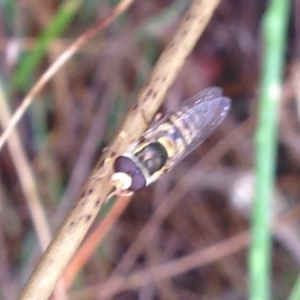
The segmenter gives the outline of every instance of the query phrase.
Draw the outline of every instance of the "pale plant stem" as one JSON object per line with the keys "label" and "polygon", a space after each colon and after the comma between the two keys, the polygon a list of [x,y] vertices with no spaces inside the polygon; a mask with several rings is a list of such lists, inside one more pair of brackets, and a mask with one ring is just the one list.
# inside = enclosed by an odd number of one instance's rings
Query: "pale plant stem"
{"label": "pale plant stem", "polygon": [[[104,205],[107,197],[111,189],[109,182],[111,172],[111,163],[117,156],[124,152],[130,143],[138,138],[146,129],[156,113],[163,100],[167,90],[173,82],[184,62],[196,43],[211,17],[214,10],[219,2],[219,0],[208,0],[204,1],[194,0],[185,15],[177,31],[157,62],[149,79],[145,84],[138,96],[136,103],[129,112],[123,124],[116,137],[113,141],[108,150],[99,162],[85,186],[80,197],[64,221],[55,237],[46,251],[33,274],[19,297],[19,300],[39,300],[48,299],[56,283],[74,254],[99,211]],[[122,138],[124,135],[119,133],[126,133],[127,139]]]}

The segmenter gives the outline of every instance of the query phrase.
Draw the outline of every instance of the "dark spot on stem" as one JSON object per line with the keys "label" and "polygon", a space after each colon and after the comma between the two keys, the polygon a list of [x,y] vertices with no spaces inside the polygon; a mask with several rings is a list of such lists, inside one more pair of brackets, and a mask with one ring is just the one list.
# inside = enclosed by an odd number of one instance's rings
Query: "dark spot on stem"
{"label": "dark spot on stem", "polygon": [[185,36],[186,36],[187,32],[189,31],[187,30],[183,30],[182,35]]}
{"label": "dark spot on stem", "polygon": [[207,17],[208,16],[206,16],[202,17],[199,21],[199,24],[204,23],[206,21]]}
{"label": "dark spot on stem", "polygon": [[91,219],[91,215],[87,215],[86,217],[86,221],[89,221]]}
{"label": "dark spot on stem", "polygon": [[146,98],[147,98],[151,95],[153,91],[151,87],[146,94]]}

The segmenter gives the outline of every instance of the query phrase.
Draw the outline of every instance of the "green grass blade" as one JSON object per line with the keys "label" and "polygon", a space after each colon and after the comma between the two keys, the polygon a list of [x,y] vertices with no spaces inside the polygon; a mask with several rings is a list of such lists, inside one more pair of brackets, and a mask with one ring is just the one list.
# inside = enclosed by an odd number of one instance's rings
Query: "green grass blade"
{"label": "green grass blade", "polygon": [[24,55],[16,69],[13,78],[13,87],[24,90],[26,86],[30,83],[29,80],[35,69],[44,57],[46,53],[48,47],[50,43],[62,33],[70,23],[83,2],[79,0],[67,0],[61,5],[49,26],[43,31],[37,40],[35,47],[32,51]]}
{"label": "green grass blade", "polygon": [[276,159],[277,131],[277,123],[281,84],[286,43],[287,24],[289,17],[290,0],[270,0],[268,8],[264,17],[263,24],[264,51],[263,56],[262,77],[260,91],[259,114],[259,122],[257,131],[255,144],[256,150],[256,190],[254,207],[252,219],[252,242],[249,257],[249,271],[250,275],[249,294],[249,299],[254,300],[266,300],[270,299],[271,247],[271,230],[270,225],[271,221],[270,217],[272,193],[274,182],[274,178]]}
{"label": "green grass blade", "polygon": [[289,296],[288,300],[299,300],[300,298],[300,275],[299,275],[295,284]]}

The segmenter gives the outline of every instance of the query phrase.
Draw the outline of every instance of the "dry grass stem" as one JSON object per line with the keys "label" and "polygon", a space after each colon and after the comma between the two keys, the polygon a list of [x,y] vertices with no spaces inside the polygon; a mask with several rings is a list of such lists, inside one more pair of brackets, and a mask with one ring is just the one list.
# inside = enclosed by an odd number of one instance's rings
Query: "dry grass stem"
{"label": "dry grass stem", "polygon": [[[192,269],[197,268],[231,255],[245,248],[249,243],[249,231],[244,231],[224,241],[217,243],[212,246],[185,256],[179,259],[154,267],[150,268],[147,270],[138,271],[135,273],[126,277],[120,276],[113,279],[106,290],[106,293],[101,294],[101,299],[105,299],[105,297],[111,297],[119,292],[130,289],[136,289],[144,285],[148,282],[170,278],[188,271]],[[79,299],[91,298],[95,297],[102,288],[102,286],[98,286],[96,287],[91,287],[87,289],[82,293],[78,293],[72,300]]]}
{"label": "dry grass stem", "polygon": [[[106,283],[99,286],[90,287],[79,293],[74,293],[71,300],[90,298],[96,297],[99,293],[99,290],[105,289],[105,293],[101,293],[101,297],[111,297],[120,292],[127,290],[136,289],[146,284],[147,282],[164,280],[178,275],[188,271],[222,259],[235,254],[248,246],[250,235],[249,231],[244,231],[225,240],[206,248],[185,256],[179,259],[146,270],[138,271],[129,276],[116,276]],[[279,217],[275,219],[272,226],[274,234],[283,227],[299,220],[300,210],[300,206],[298,206]]]}
{"label": "dry grass stem", "polygon": [[[149,79],[138,95],[138,99],[136,103],[129,112],[127,117],[121,128],[120,132],[125,132],[128,139],[124,140],[119,133],[101,160],[84,188],[81,196],[63,223],[47,250],[20,296],[18,300],[40,300],[47,299],[50,295],[57,281],[77,249],[99,211],[103,206],[111,188],[109,184],[109,175],[111,175],[111,162],[104,163],[108,158],[112,160],[125,150],[132,141],[137,139],[149,125],[155,114],[162,102],[166,92],[172,83],[184,62],[185,58],[189,55],[200,35],[203,31],[219,1],[203,1],[195,0],[190,6],[173,38],[159,59]],[[103,174],[108,175],[103,178]]]}
{"label": "dry grass stem", "polygon": [[[41,203],[38,193],[36,185],[36,180],[31,168],[31,165],[26,156],[18,134],[16,131],[12,131],[8,140],[8,145],[15,168],[24,193],[27,204],[29,208],[40,245],[42,250],[45,250],[49,243],[51,239],[51,235]],[[2,127],[5,127],[9,122],[11,117],[3,91],[3,90],[0,86],[0,118]]]}
{"label": "dry grass stem", "polygon": [[116,222],[127,206],[130,200],[130,197],[119,197],[113,207],[103,220],[86,240],[74,256],[72,260],[64,273],[63,280],[66,287],[67,288],[71,286],[76,276],[99,245],[108,232]]}
{"label": "dry grass stem", "polygon": [[[31,168],[31,165],[27,158],[18,134],[16,130],[11,132],[8,141],[8,147],[23,191],[33,222],[34,227],[42,250],[44,251],[47,247],[51,239],[51,233],[41,202],[36,185],[36,180]],[[3,128],[9,123],[11,116],[2,88],[0,88],[0,120]],[[65,289],[62,285],[58,285],[54,292],[55,296],[55,299],[66,299]]]}

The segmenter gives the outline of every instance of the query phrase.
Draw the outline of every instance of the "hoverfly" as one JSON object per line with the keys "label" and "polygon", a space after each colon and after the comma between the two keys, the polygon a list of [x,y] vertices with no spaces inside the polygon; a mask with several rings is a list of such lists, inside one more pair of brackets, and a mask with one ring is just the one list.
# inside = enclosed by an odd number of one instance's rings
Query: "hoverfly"
{"label": "hoverfly", "polygon": [[112,183],[117,191],[135,192],[144,188],[156,180],[163,174],[170,170],[181,160],[205,140],[217,127],[222,122],[229,112],[231,100],[223,96],[221,88],[212,87],[204,90],[184,102],[151,127],[135,142],[130,144],[126,152],[122,155],[116,158],[113,165],[114,169],[114,173],[111,178]]}

